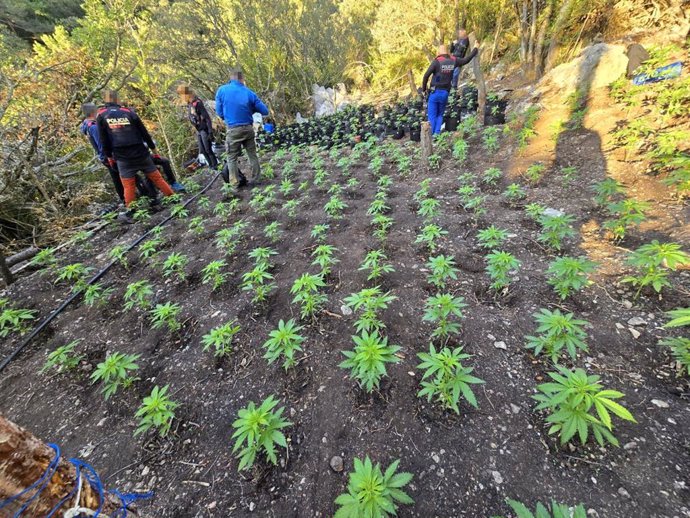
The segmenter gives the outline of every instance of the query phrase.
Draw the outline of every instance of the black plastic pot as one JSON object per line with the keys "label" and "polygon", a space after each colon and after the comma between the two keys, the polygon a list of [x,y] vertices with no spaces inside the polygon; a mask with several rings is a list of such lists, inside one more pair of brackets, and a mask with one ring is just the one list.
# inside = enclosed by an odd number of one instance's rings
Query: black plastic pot
{"label": "black plastic pot", "polygon": [[453,116],[452,116],[445,118],[445,131],[456,131],[458,126],[458,118]]}
{"label": "black plastic pot", "polygon": [[505,124],[505,113],[508,103],[504,100],[496,100],[494,101],[488,101],[486,107],[485,106],[484,121],[485,125],[494,125]]}
{"label": "black plastic pot", "polygon": [[395,134],[393,135],[393,139],[398,140],[402,139],[405,135],[405,131],[403,126],[399,126],[396,130]]}
{"label": "black plastic pot", "polygon": [[413,128],[411,129],[410,130],[410,140],[414,142],[420,142],[421,140],[421,128]]}

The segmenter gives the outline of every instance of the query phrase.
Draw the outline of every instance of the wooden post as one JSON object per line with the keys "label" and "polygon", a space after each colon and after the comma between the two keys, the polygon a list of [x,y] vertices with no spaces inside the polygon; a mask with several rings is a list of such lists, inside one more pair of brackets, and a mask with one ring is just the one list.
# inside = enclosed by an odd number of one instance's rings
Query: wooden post
{"label": "wooden post", "polygon": [[430,124],[427,120],[421,123],[421,138],[422,156],[424,163],[428,163],[428,159],[433,153],[432,135],[431,130]]}
{"label": "wooden post", "polygon": [[408,70],[408,77],[412,98],[416,98],[418,94],[416,85],[414,80],[414,76],[412,70],[410,70],[412,69]]}
{"label": "wooden post", "polygon": [[[40,479],[56,455],[54,450],[27,431],[0,415],[0,502],[16,495]],[[73,465],[62,457],[46,486],[31,504],[29,509],[31,516],[46,516],[60,501],[72,491],[76,483],[76,471]],[[82,487],[79,506],[93,510],[98,508],[98,493],[92,489],[86,479],[82,479]],[[101,513],[108,516],[121,507],[119,499],[107,493]],[[10,516],[17,511],[33,493],[29,492],[1,510],[4,516]],[[59,509],[65,511],[75,504],[72,498]]]}
{"label": "wooden post", "polygon": [[[472,66],[478,90],[478,122],[483,126],[484,124],[486,100],[486,86],[481,68],[481,57],[482,49],[480,47],[476,56],[472,61]],[[477,41],[475,34],[471,33],[469,37],[471,47],[473,47]]]}
{"label": "wooden post", "polygon": [[0,250],[0,275],[3,279],[7,287],[15,281],[14,277],[7,264],[4,254]]}

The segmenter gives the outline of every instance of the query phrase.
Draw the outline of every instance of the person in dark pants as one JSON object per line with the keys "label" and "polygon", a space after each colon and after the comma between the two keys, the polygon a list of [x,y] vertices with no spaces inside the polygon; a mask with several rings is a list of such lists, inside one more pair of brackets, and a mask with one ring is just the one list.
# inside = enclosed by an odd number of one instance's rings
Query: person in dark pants
{"label": "person in dark pants", "polygon": [[[96,118],[98,107],[93,103],[86,103],[82,105],[82,112],[85,117],[80,127],[81,132],[86,136],[94,150],[96,156],[108,171],[118,197],[124,205],[124,188],[118,171],[116,165],[114,167],[110,165],[104,154],[97,125]],[[137,190],[143,195],[153,199],[156,198],[155,191],[137,176],[136,181]]]}
{"label": "person in dark pants", "polygon": [[204,156],[210,168],[214,170],[218,169],[218,161],[213,150],[213,127],[211,118],[201,99],[188,86],[182,85],[177,90],[182,100],[187,103],[187,114],[190,121],[197,131],[199,152]]}
{"label": "person in dark pants", "polygon": [[[467,53],[470,43],[466,30],[464,28],[458,30],[458,36],[457,40],[453,41],[450,48],[450,54],[458,60],[464,59]],[[461,68],[459,67],[453,71],[452,88],[457,88],[459,80],[459,77]]]}
{"label": "person in dark pants", "polygon": [[435,135],[440,133],[445,109],[448,99],[449,91],[452,86],[452,77],[455,70],[460,67],[469,62],[476,56],[478,42],[470,55],[460,60],[448,54],[447,49],[445,45],[441,45],[438,51],[438,55],[432,62],[423,77],[422,86],[422,90],[426,95],[429,78],[433,76],[431,83],[432,91],[428,98],[428,119],[431,126],[432,132]]}
{"label": "person in dark pants", "polygon": [[242,149],[246,151],[250,164],[250,173],[247,178],[249,187],[259,182],[260,166],[256,150],[255,134],[253,124],[253,114],[257,112],[264,116],[268,116],[268,109],[255,93],[244,85],[243,73],[238,69],[231,71],[229,83],[221,86],[216,93],[216,112],[225,122],[228,128],[226,139],[229,172],[235,185],[239,183],[238,165],[237,161]]}
{"label": "person in dark pants", "polygon": [[[104,93],[105,106],[98,110],[97,125],[104,155],[111,167],[117,166],[124,190],[124,200],[127,207],[137,198],[135,176],[140,170],[166,196],[170,196],[175,193],[162,177],[152,159],[151,152],[155,150],[155,144],[140,118],[132,109],[121,106],[118,102],[118,97],[116,92],[107,89]],[[155,153],[152,158],[161,158]]]}

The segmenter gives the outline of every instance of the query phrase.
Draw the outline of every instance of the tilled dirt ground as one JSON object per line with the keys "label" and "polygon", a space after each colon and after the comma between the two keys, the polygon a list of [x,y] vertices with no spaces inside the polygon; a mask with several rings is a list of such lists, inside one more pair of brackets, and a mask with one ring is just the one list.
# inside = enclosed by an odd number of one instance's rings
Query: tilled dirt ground
{"label": "tilled dirt ground", "polygon": [[[344,297],[370,285],[360,265],[367,251],[378,247],[366,212],[377,186],[363,158],[351,170],[362,185],[345,191],[345,219],[332,223],[326,242],[337,247],[339,261],[329,279],[327,308],[314,323],[305,325],[304,356],[294,371],[286,374],[279,365],[267,366],[261,345],[280,319],[299,318],[299,309],[291,304],[290,285],[303,272],[313,272],[311,226],[328,221],[322,207],[330,197],[324,188],[311,187],[303,196],[297,219],[289,222],[280,200],[265,219],[248,207],[249,194],[244,191],[240,214],[225,221],[192,204],[191,216],[204,215],[205,231],[201,236],[187,232],[187,222],[176,220],[164,228],[165,250],[186,253],[190,259],[187,282],[163,279],[162,272],[132,257],[128,271],[118,266],[103,280],[116,291],[105,309],[91,309],[80,303],[71,306],[1,374],[0,409],[8,417],[47,441],[60,443],[67,455],[81,457],[96,466],[108,486],[124,490],[154,490],[157,496],[142,508],[149,517],[233,516],[322,517],[333,515],[335,498],[345,490],[353,459],[367,455],[386,465],[401,458],[400,469],[415,474],[408,491],[416,504],[400,508],[399,516],[435,517],[508,515],[507,496],[531,504],[552,499],[571,504],[584,503],[591,515],[609,518],[690,516],[690,438],[689,387],[657,340],[667,335],[664,312],[687,304],[690,285],[688,271],[672,274],[673,287],[660,297],[645,293],[636,301],[630,289],[619,284],[627,251],[653,239],[678,241],[687,220],[683,207],[667,199],[660,210],[673,212],[680,225],[650,223],[615,246],[604,240],[598,227],[604,218],[592,200],[590,186],[608,173],[598,133],[587,129],[562,134],[555,163],[535,187],[506,174],[497,187],[485,188],[487,213],[476,221],[459,205],[457,177],[462,171],[479,174],[492,165],[509,172],[516,151],[506,138],[498,153],[486,154],[478,137],[470,138],[471,156],[461,165],[445,154],[440,172],[429,173],[416,159],[412,174],[402,178],[388,161],[383,171],[394,176],[389,202],[394,223],[385,249],[396,272],[386,275],[381,287],[397,297],[383,316],[390,342],[402,346],[400,363],[391,365],[380,390],[367,397],[338,365],[343,360],[342,349],[351,349],[354,317],[341,311]],[[545,432],[544,416],[534,411],[534,389],[552,368],[548,359],[533,357],[524,347],[525,335],[534,334],[533,314],[541,307],[571,311],[588,322],[589,352],[572,363],[600,376],[607,387],[625,392],[624,403],[638,423],[614,421],[621,448],[563,447]],[[462,272],[449,289],[468,303],[459,339],[484,385],[477,387],[478,410],[462,403],[460,416],[446,413],[416,397],[420,379],[416,354],[428,349],[431,326],[422,322],[424,302],[434,292],[426,279],[427,252],[413,241],[422,224],[412,197],[425,177],[432,177],[431,194],[443,203],[438,223],[449,231],[438,252],[454,256]],[[525,184],[529,202],[538,202],[575,216],[577,237],[567,242],[563,255],[586,255],[600,264],[593,285],[562,303],[546,282],[545,270],[554,256],[537,242],[538,229],[519,206],[510,206],[500,194],[513,180]],[[276,467],[265,464],[239,475],[232,451],[232,424],[240,408],[273,394],[280,398],[293,425],[289,430],[290,446]],[[523,263],[508,294],[493,295],[475,233],[491,224],[507,229],[511,236],[505,247]],[[156,286],[156,300],[181,304],[184,327],[179,333],[152,330],[144,314],[123,309],[122,296],[127,283],[146,278]],[[154,385],[167,385],[180,406],[170,434],[165,440],[151,434],[133,438],[135,410]],[[87,376],[108,351],[141,354],[139,380],[106,402]],[[252,267],[247,254],[256,246],[273,246],[276,289],[265,309],[257,310],[239,286],[241,275]],[[228,261],[229,280],[217,293],[201,281],[201,268],[222,254],[214,247],[214,234],[240,217],[245,218],[249,236]],[[23,278],[6,293],[16,306],[38,310],[43,318],[67,295],[69,288],[36,271]],[[88,244],[62,255],[62,265],[79,260],[96,267],[107,263],[105,253],[116,244],[132,242],[149,225],[137,224],[130,227],[110,226]],[[38,374],[47,352],[78,337],[86,359],[75,374]],[[220,361],[201,349],[200,339],[209,329],[236,318],[242,328],[231,356]],[[285,232],[274,246],[262,235],[264,226],[277,219]],[[313,178],[313,167],[305,154],[297,170],[296,183]],[[567,184],[557,172],[562,164],[576,166],[579,174]],[[327,157],[330,181],[345,183],[341,170]],[[336,473],[328,466],[333,455],[343,457],[345,470]],[[16,338],[0,345],[3,358],[17,344]],[[218,187],[209,192],[213,203],[222,199]],[[627,324],[633,316],[644,320],[643,326]]]}

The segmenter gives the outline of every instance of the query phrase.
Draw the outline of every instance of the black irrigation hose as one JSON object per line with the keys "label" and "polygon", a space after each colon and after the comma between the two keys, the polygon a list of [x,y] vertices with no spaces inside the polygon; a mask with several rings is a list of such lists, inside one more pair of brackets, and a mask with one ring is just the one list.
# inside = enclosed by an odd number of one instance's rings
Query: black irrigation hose
{"label": "black irrigation hose", "polygon": [[[0,373],[4,370],[7,365],[44,329],[82,293],[77,291],[71,295],[27,336],[17,348],[6,358],[0,364]],[[147,231],[129,246],[125,251],[126,254],[137,246],[150,235],[153,229],[163,226],[175,217],[170,215],[161,222]],[[185,208],[203,194],[210,188],[220,175],[219,171],[204,188],[198,193],[185,202],[182,206]],[[118,263],[118,260],[113,260],[88,281],[87,285],[92,285],[105,275],[111,267]]]}

